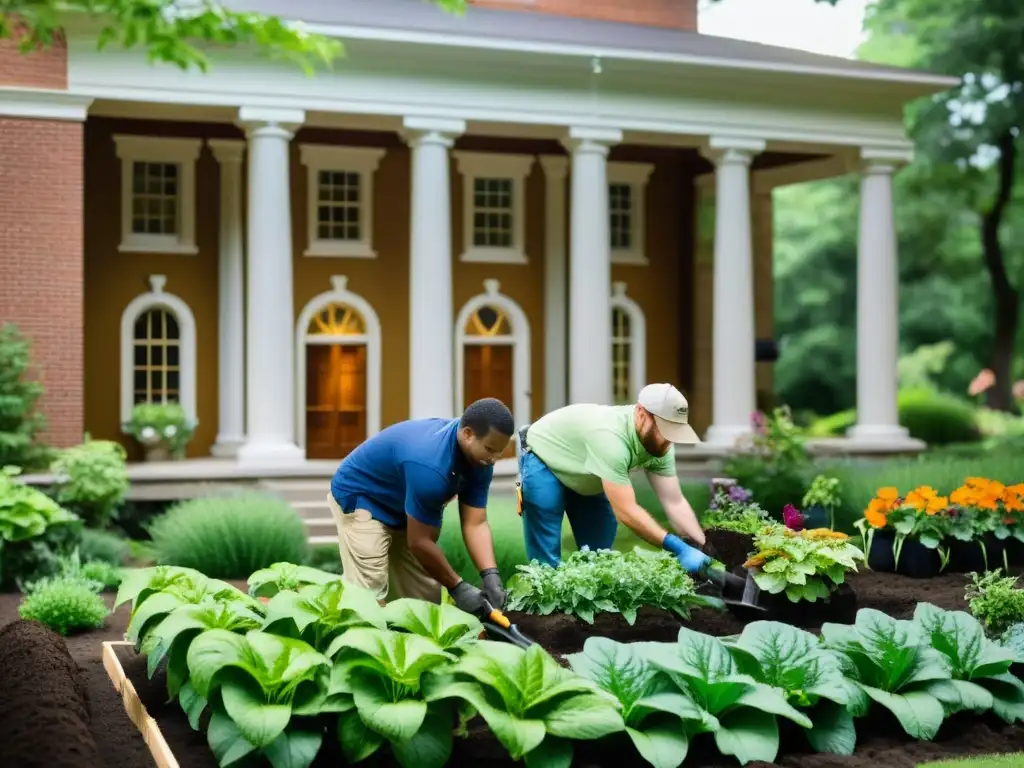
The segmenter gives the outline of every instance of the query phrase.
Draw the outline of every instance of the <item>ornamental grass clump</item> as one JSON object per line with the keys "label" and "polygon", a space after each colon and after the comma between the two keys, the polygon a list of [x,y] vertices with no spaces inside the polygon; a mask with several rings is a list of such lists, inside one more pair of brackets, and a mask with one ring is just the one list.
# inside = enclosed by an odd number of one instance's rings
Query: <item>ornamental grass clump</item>
{"label": "ornamental grass clump", "polygon": [[755,581],[760,589],[771,594],[785,593],[788,599],[793,602],[804,600],[811,602],[826,598],[845,581],[847,572],[857,571],[857,563],[865,559],[863,551],[852,542],[847,534],[825,528],[797,531],[781,526],[774,526],[766,529],[755,538],[755,554],[744,563],[744,567],[752,570]]}
{"label": "ornamental grass clump", "polygon": [[509,582],[509,610],[545,615],[560,612],[580,618],[591,625],[597,613],[620,613],[630,625],[635,623],[638,609],[648,606],[676,613],[684,619],[688,619],[691,608],[703,606],[720,606],[720,601],[697,594],[694,581],[680,566],[672,553],[638,549],[626,553],[610,550],[591,551],[587,548],[570,554],[557,568],[535,562],[518,566],[518,572]]}

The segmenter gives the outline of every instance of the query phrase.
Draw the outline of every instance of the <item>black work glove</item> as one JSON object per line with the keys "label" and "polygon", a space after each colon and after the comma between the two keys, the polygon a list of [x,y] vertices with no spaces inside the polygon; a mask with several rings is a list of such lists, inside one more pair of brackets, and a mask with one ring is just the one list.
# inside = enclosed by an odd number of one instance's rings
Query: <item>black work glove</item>
{"label": "black work glove", "polygon": [[498,568],[493,567],[481,570],[482,584],[483,591],[486,598],[493,608],[500,610],[504,609],[507,599],[507,594],[502,582]]}
{"label": "black work glove", "polygon": [[466,581],[462,580],[454,587],[448,590],[457,608],[474,616],[481,617],[488,613],[487,601],[483,592]]}

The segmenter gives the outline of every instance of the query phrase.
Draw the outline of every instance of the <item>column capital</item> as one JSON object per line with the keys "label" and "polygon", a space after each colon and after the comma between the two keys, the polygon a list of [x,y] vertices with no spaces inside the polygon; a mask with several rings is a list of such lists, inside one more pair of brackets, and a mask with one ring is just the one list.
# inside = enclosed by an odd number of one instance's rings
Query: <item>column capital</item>
{"label": "column capital", "polygon": [[426,117],[405,117],[400,132],[401,138],[412,148],[422,145],[438,145],[448,148],[452,147],[455,140],[466,131],[466,122],[462,120],[445,119]]}
{"label": "column capital", "polygon": [[216,159],[221,164],[240,164],[244,156],[246,145],[246,141],[237,139],[208,139],[207,143]]}
{"label": "column capital", "polygon": [[305,121],[306,115],[303,110],[247,106],[239,107],[236,123],[246,131],[247,136],[276,136],[290,140],[296,131]]}
{"label": "column capital", "polygon": [[567,176],[568,166],[568,158],[561,155],[541,155],[539,161],[548,180],[557,181],[563,180]]}
{"label": "column capital", "polygon": [[562,145],[569,151],[573,153],[592,153],[607,156],[611,146],[622,142],[624,133],[620,130],[596,127],[578,126],[569,128],[567,135],[561,141]]}
{"label": "column capital", "polygon": [[867,175],[891,175],[913,160],[914,153],[912,148],[873,148],[865,147],[860,150],[858,161],[860,172]]}
{"label": "column capital", "polygon": [[749,166],[755,156],[765,150],[767,143],[763,140],[724,136],[711,136],[700,151],[704,157],[717,166],[724,165],[738,165]]}

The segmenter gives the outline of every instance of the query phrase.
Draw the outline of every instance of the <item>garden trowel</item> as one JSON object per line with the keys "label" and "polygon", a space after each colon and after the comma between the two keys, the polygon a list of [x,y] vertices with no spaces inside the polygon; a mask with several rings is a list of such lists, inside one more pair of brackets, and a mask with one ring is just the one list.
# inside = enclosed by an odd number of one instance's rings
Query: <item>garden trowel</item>
{"label": "garden trowel", "polygon": [[491,610],[485,615],[480,617],[485,631],[489,639],[497,640],[511,643],[524,649],[536,644],[536,642],[521,632],[516,625],[511,623],[507,617],[498,609],[488,606]]}
{"label": "garden trowel", "polygon": [[727,608],[741,618],[756,618],[768,611],[757,603],[760,591],[750,571],[744,568],[745,578],[725,571],[712,568],[708,568],[703,576],[721,593],[721,600]]}

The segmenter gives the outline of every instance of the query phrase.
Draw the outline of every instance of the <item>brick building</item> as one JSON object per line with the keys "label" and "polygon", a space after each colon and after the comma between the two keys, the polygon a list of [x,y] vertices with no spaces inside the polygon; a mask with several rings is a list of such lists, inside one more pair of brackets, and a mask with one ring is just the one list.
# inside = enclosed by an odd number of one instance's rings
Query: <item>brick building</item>
{"label": "brick building", "polygon": [[246,0],[232,5],[298,18],[344,40],[348,54],[332,71],[308,77],[299,68],[239,49],[218,53],[208,75],[146,62],[142,51],[97,50],[94,27],[68,28],[66,45],[25,56],[7,45],[0,50],[0,320],[14,321],[32,339],[44,382],[51,441],[61,446],[92,437],[124,440],[120,426],[136,402],[173,397],[201,422],[189,456],[236,456],[241,464],[340,457],[368,435],[403,418],[452,415],[478,396],[500,396],[522,423],[569,401],[630,401],[645,381],[672,380],[686,392],[709,446],[727,446],[746,429],[759,391],[770,391],[771,363],[755,363],[755,339],[772,337],[772,190],[784,184],[861,173],[858,424],[849,437],[865,445],[910,445],[896,418],[897,282],[891,176],[912,152],[901,121],[905,103],[952,86],[949,78],[697,34],[695,0],[485,0],[455,18],[420,0]]}

